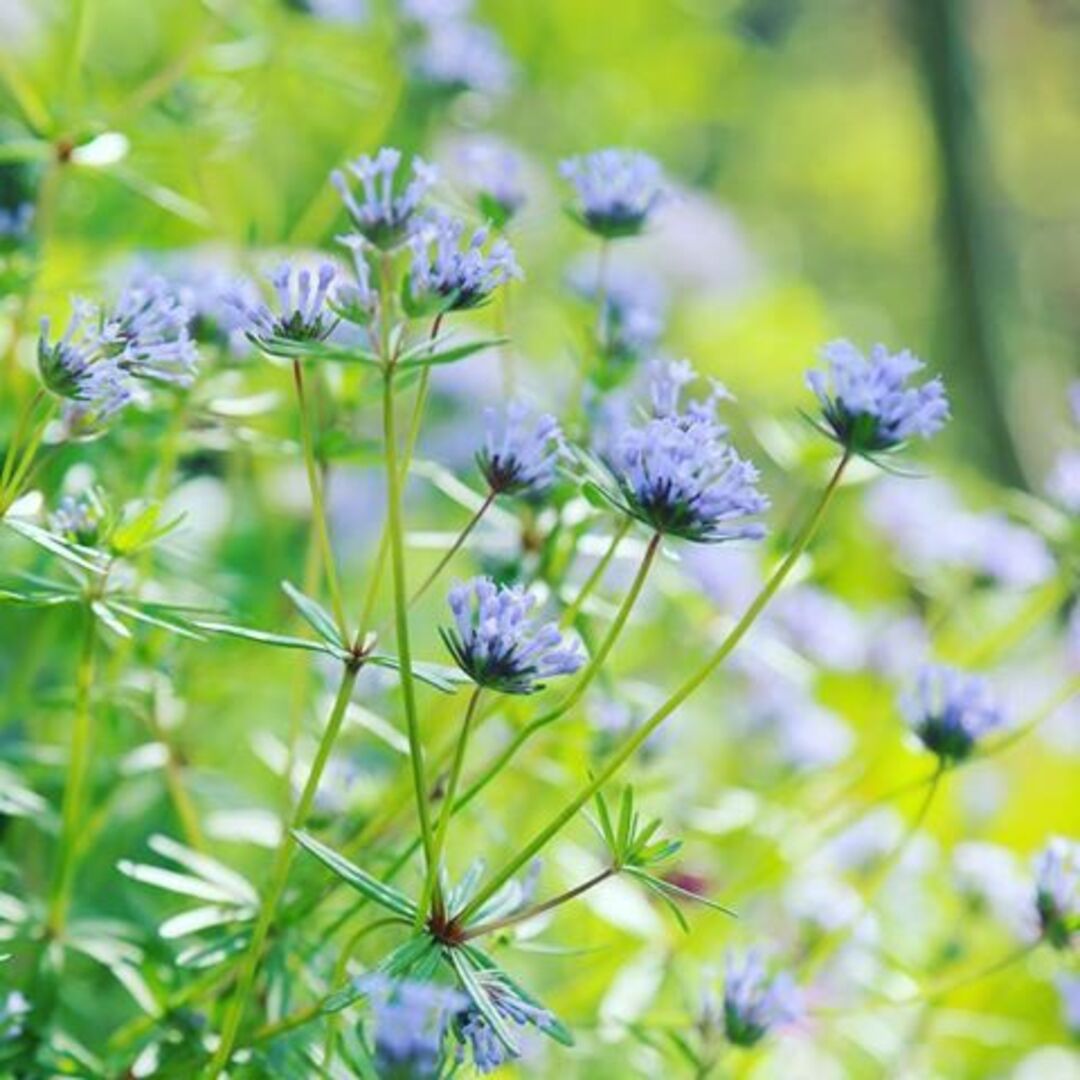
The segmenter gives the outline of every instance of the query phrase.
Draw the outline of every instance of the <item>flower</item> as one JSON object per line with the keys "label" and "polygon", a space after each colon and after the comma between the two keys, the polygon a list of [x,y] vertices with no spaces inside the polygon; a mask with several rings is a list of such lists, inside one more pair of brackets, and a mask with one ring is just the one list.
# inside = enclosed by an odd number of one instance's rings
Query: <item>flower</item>
{"label": "flower", "polygon": [[1032,930],[1030,883],[1013,852],[999,845],[986,842],[969,841],[957,845],[953,852],[952,867],[958,890],[975,910],[985,910],[1019,936],[1027,938]]}
{"label": "flower", "polygon": [[1064,509],[1073,514],[1080,514],[1080,449],[1063,450],[1056,459],[1046,482],[1047,493]]}
{"label": "flower", "polygon": [[909,379],[925,365],[907,350],[891,355],[884,345],[875,345],[868,358],[848,341],[836,341],[826,345],[822,352],[829,372],[809,371],[806,377],[809,386],[821,402],[824,418],[837,442],[855,453],[870,454],[894,449],[916,435],[927,439],[942,428],[949,416],[949,407],[941,379],[935,378],[918,386],[907,386]]}
{"label": "flower", "polygon": [[410,240],[413,257],[409,279],[409,288],[413,299],[420,303],[426,298],[436,298],[445,302],[449,310],[463,310],[476,307],[484,302],[498,286],[522,275],[511,248],[505,239],[496,239],[485,253],[484,246],[488,240],[488,229],[475,229],[467,246],[462,247],[461,242],[465,229],[463,222],[445,215],[440,214],[430,217],[427,228],[414,234]]}
{"label": "flower", "polygon": [[[475,1068],[482,1074],[487,1074],[517,1055],[501,1041],[488,1021],[478,1009],[471,1007],[465,1014],[459,1028],[459,1037],[463,1043],[458,1054],[459,1061],[463,1059],[466,1045],[471,1052]],[[513,992],[494,977],[482,978],[482,984],[489,1002],[500,1015],[521,1027],[533,1027],[540,1031],[550,1031],[556,1024],[554,1016],[546,1009]]]}
{"label": "flower", "polygon": [[770,503],[757,489],[758,471],[726,442],[726,428],[715,419],[715,405],[725,394],[718,386],[705,401],[691,401],[683,412],[678,411],[682,387],[694,377],[688,364],[655,364],[652,383],[653,416],[642,425],[620,424],[605,438],[598,453],[615,490],[601,484],[605,496],[619,509],[661,533],[708,544],[741,538],[758,540],[765,534],[763,525],[745,519],[763,513]]}
{"label": "flower", "polygon": [[533,421],[530,407],[519,401],[511,401],[501,413],[492,407],[484,410],[486,435],[485,443],[475,457],[492,493],[536,498],[544,494],[554,482],[558,456],[562,445],[562,434],[557,420],[549,414],[542,414]]}
{"label": "flower", "polygon": [[1070,945],[1077,917],[1080,913],[1080,844],[1072,840],[1054,836],[1036,858],[1034,866],[1036,879],[1035,904],[1042,934],[1053,947],[1063,949]]}
{"label": "flower", "polygon": [[271,339],[278,338],[296,342],[325,340],[338,323],[328,304],[330,289],[337,273],[332,263],[324,262],[318,268],[313,279],[311,270],[283,262],[269,277],[277,296],[278,308],[276,312],[260,300],[252,302],[246,293],[238,289],[230,295],[230,302],[242,320],[242,324],[249,338],[263,346]]}
{"label": "flower", "polygon": [[402,159],[401,151],[384,146],[374,157],[363,155],[346,167],[361,186],[363,196],[358,198],[342,170],[335,170],[331,175],[331,181],[339,193],[357,231],[371,245],[384,251],[394,249],[409,236],[424,198],[437,180],[437,170],[418,157],[412,159],[411,178],[402,185],[398,180],[398,167]]}
{"label": "flower", "polygon": [[1061,1001],[1062,1013],[1064,1022],[1069,1031],[1076,1037],[1080,1037],[1080,975],[1070,975],[1062,972],[1055,980]]}
{"label": "flower", "polygon": [[585,661],[576,639],[565,641],[554,622],[538,625],[529,616],[536,600],[520,586],[499,586],[489,578],[477,577],[466,583],[454,585],[449,594],[449,604],[456,623],[456,630],[440,628],[441,636],[457,663],[477,684],[511,694],[528,694],[543,688],[538,679],[551,676],[573,674]]}
{"label": "flower", "polygon": [[35,215],[35,205],[31,202],[27,201],[9,208],[0,206],[0,242],[8,241],[17,244],[21,243],[27,239],[31,231]]}
{"label": "flower", "polygon": [[451,94],[468,91],[497,94],[506,90],[512,81],[514,70],[498,36],[488,28],[458,19],[427,23],[425,38],[409,54],[410,65],[417,78],[428,85]]}
{"label": "flower", "polygon": [[137,278],[126,287],[112,310],[99,310],[97,334],[99,348],[107,355],[114,357],[120,368],[138,379],[187,387],[193,382],[198,356],[197,348],[190,334],[191,313],[163,277],[151,275]]}
{"label": "flower", "polygon": [[451,1019],[466,1008],[469,999],[451,987],[430,983],[391,979],[381,974],[373,974],[365,977],[359,984],[368,996],[374,1015],[375,1052],[380,1076],[399,1076],[403,1078],[436,1077],[443,1059],[443,1040]]}
{"label": "flower", "polygon": [[467,184],[474,196],[480,213],[500,230],[521,210],[527,198],[521,182],[522,162],[519,154],[495,140],[479,140],[471,142],[462,149],[460,157]]}
{"label": "flower", "polygon": [[607,239],[636,235],[642,231],[650,216],[667,196],[660,166],[654,159],[642,152],[611,148],[564,160],[560,165],[561,176],[573,183],[579,204],[570,211],[577,221],[598,235]]}
{"label": "flower", "polygon": [[97,337],[88,332],[86,324],[93,316],[92,306],[78,300],[63,336],[55,343],[49,343],[50,320],[42,317],[38,347],[38,364],[43,383],[50,392],[78,405],[88,420],[99,426],[129,404],[133,396],[124,372],[120,368],[115,357],[103,355]]}
{"label": "flower", "polygon": [[8,992],[0,1002],[0,1041],[19,1039],[24,1029],[24,1018],[33,1010],[30,1002],[20,991],[14,990]]}
{"label": "flower", "polygon": [[760,952],[751,949],[742,960],[731,953],[727,956],[725,967],[724,1002],[724,1024],[727,1037],[735,1046],[750,1047],[759,1042],[772,1027],[795,1020],[802,1012],[801,995],[789,974],[783,972],[769,981]]}
{"label": "flower", "polygon": [[921,669],[914,690],[904,700],[902,704],[909,721],[923,744],[948,765],[963,760],[971,753],[979,739],[1004,723],[1004,718],[985,680],[942,665],[928,664]]}
{"label": "flower", "polygon": [[93,546],[99,538],[106,515],[106,509],[99,495],[92,487],[76,495],[70,494],[62,496],[55,511],[50,515],[49,524],[52,531],[75,543],[88,547]]}
{"label": "flower", "polygon": [[601,304],[598,344],[607,358],[622,365],[628,365],[644,357],[655,347],[663,332],[666,303],[666,297],[662,284],[653,276],[636,268],[609,267],[602,282],[595,266],[584,266],[570,273],[570,286],[586,300]]}

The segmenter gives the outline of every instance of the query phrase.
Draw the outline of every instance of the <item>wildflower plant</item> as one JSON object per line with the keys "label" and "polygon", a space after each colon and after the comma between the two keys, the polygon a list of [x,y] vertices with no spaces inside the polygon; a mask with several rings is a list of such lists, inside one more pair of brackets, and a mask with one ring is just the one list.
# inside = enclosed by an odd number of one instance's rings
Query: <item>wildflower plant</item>
{"label": "wildflower plant", "polygon": [[[843,1009],[933,1008],[956,989],[1004,971],[1049,985],[1077,940],[1076,843],[1052,838],[1027,874],[978,845],[930,861],[924,836],[954,774],[1050,730],[1076,701],[1075,586],[1067,553],[1069,478],[979,516],[934,504],[915,526],[907,503],[887,528],[931,557],[913,570],[879,556],[847,490],[895,451],[938,434],[950,416],[943,385],[910,353],[832,343],[808,381],[820,407],[820,455],[804,454],[749,379],[733,438],[724,354],[667,360],[666,293],[684,341],[702,340],[681,289],[654,285],[632,257],[675,187],[657,161],[636,149],[605,149],[546,166],[572,192],[570,213],[599,255],[579,296],[593,307],[561,376],[560,281],[535,251],[562,238],[535,206],[536,232],[515,223],[525,199],[517,157],[501,150],[469,167],[467,222],[424,158],[376,146],[316,185],[283,175],[252,191],[256,217],[228,233],[274,243],[279,259],[265,290],[235,268],[266,265],[264,251],[174,252],[129,278],[115,300],[77,300],[64,327],[33,274],[6,301],[0,413],[0,610],[6,726],[0,734],[0,1072],[14,1076],[447,1077],[497,1072],[622,1075],[635,1066],[707,1076],[784,1030],[847,1065],[832,1025]],[[298,35],[294,55],[341,32],[362,54],[389,19],[407,78],[345,142],[384,127],[410,149],[452,126],[480,127],[516,67],[465,0],[403,0],[397,5],[310,3],[279,20]],[[56,190],[63,178],[65,224],[90,169],[113,169],[124,193],[205,232],[229,212],[140,177],[146,136],[189,109],[186,76],[147,132],[139,118],[156,79],[116,110],[129,134],[103,132],[78,102],[84,33],[76,34],[61,126],[13,60],[7,81],[28,126],[8,155],[42,164],[41,190],[0,212],[0,246],[40,244],[52,282]],[[1042,649],[1037,677],[1052,693],[1015,722],[989,688],[1018,675],[994,669],[1029,637]],[[908,725],[934,760],[895,789],[877,787],[901,739],[874,721],[898,684]],[[967,965],[976,919],[1004,920],[1024,945],[987,967]],[[603,945],[608,924],[646,942],[630,963],[600,947],[572,997],[565,989],[581,946]],[[369,94],[329,63],[306,89],[315,113],[343,82],[356,109]],[[722,989],[684,1007],[679,992],[728,950]],[[318,150],[322,128],[296,112],[286,143]],[[965,791],[964,821],[991,822],[995,793]],[[611,986],[610,1023],[597,1038],[593,1013]],[[730,948],[743,932],[776,955]],[[920,662],[944,655],[989,676]],[[537,341],[551,352],[539,369],[525,355]],[[623,1024],[620,995],[629,991],[639,1012]],[[871,578],[876,606],[850,595]],[[1013,967],[1037,947],[1043,963]]]}

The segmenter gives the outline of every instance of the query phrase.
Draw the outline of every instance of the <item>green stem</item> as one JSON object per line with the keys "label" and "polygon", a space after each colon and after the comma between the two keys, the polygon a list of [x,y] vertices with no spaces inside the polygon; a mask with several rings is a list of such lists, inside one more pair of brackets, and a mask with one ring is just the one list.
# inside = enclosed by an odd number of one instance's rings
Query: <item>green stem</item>
{"label": "green stem", "polygon": [[48,912],[47,927],[51,937],[58,938],[62,933],[70,900],[80,834],[80,819],[82,815],[92,736],[91,692],[93,683],[95,627],[93,612],[88,602],[85,610],[82,643],[76,675],[74,724],[72,728],[67,777],[63,794],[59,855]]}
{"label": "green stem", "polygon": [[550,822],[480,890],[462,914],[464,920],[473,914],[561,831],[595,795],[634,755],[660,725],[700,687],[737,646],[793,568],[815,534],[838,486],[850,458],[850,452],[845,451],[813,512],[794,542],[792,548],[738,622],[702,667],[693,675],[647,720],[633,733],[596,776],[582,788]]}
{"label": "green stem", "polygon": [[413,593],[409,601],[409,606],[414,605],[434,582],[457,553],[491,506],[496,496],[495,491],[490,491],[481,505],[460,533],[450,548],[446,551],[437,564],[421,584]]}
{"label": "green stem", "polygon": [[573,625],[585,601],[593,592],[604,576],[622,540],[631,527],[632,519],[625,516],[613,535],[608,547],[599,561],[582,586],[574,600],[562,615],[561,623],[566,626]]}
{"label": "green stem", "polygon": [[[392,369],[384,374],[383,419],[387,480],[388,519],[399,669],[410,750],[410,763],[426,865],[431,866],[432,842],[422,744],[416,705],[408,622],[408,596],[405,575],[402,509],[401,476],[398,461]],[[418,908],[418,920],[423,914]]]}
{"label": "green stem", "polygon": [[357,662],[345,665],[337,694],[306,783],[293,814],[291,822],[278,845],[268,887],[223,1025],[220,1041],[207,1073],[212,1080],[219,1076],[229,1063],[275,914],[286,885],[295,846],[294,832],[304,828],[335,740],[341,727],[360,667]]}
{"label": "green stem", "polygon": [[527,921],[573,900],[617,874],[619,867],[609,866],[588,879],[548,900],[523,910],[489,922],[472,926],[462,934],[463,940],[470,940]]}
{"label": "green stem", "polygon": [[419,907],[421,913],[426,912],[430,903],[438,899],[437,890],[439,867],[465,758],[466,750],[477,706],[482,693],[482,687],[477,686],[471,695],[464,716],[451,767],[443,806],[436,827]]}
{"label": "green stem", "polygon": [[299,410],[305,466],[312,505],[313,520],[321,549],[328,590],[336,625],[343,645],[348,646],[349,637],[333,551],[329,535],[321,483],[312,439],[305,395],[302,367],[298,360],[293,361],[294,380]]}
{"label": "green stem", "polygon": [[[898,862],[925,821],[946,770],[946,764],[942,761],[935,772],[917,812],[898,843],[876,868],[862,895],[863,910],[868,910],[883,886],[889,873]],[[802,977],[808,981],[812,976],[848,937],[858,924],[858,918],[821,938],[813,949],[802,959]]]}

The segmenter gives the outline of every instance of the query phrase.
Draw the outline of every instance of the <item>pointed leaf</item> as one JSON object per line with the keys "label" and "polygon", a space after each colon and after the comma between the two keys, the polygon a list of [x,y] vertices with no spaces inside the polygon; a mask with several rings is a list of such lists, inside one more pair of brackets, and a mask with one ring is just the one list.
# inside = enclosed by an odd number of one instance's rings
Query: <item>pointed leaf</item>
{"label": "pointed leaf", "polygon": [[305,620],[326,642],[340,648],[345,647],[333,617],[318,602],[307,596],[288,581],[283,581],[280,586]]}
{"label": "pointed leaf", "polygon": [[339,659],[348,659],[350,654],[338,646],[334,647],[322,641],[316,641],[228,624],[198,620],[193,624],[199,629],[212,633],[217,633],[278,647],[326,653]]}
{"label": "pointed leaf", "polygon": [[302,832],[294,830],[292,834],[298,843],[318,859],[339,877],[358,890],[362,895],[395,913],[410,919],[416,916],[416,906],[407,896],[392,887],[381,882],[314,838]]}

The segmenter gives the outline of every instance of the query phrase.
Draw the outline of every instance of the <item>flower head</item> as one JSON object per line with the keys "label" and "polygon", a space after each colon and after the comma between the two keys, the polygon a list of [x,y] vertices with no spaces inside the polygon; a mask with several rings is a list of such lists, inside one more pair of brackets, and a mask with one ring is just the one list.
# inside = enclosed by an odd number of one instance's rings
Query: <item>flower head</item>
{"label": "flower head", "polygon": [[190,334],[191,313],[163,277],[152,275],[135,279],[124,289],[113,309],[99,311],[97,333],[99,348],[107,355],[115,359],[119,367],[137,379],[188,387],[193,382],[198,356],[197,348]]}
{"label": "flower head", "polygon": [[55,510],[49,517],[49,523],[51,530],[70,541],[89,548],[96,544],[101,535],[107,512],[101,498],[92,487],[76,495],[68,494],[61,498]]}
{"label": "flower head", "polygon": [[314,273],[309,268],[299,268],[289,263],[283,263],[269,277],[277,296],[276,312],[260,300],[253,302],[246,292],[237,290],[231,294],[230,301],[240,318],[247,335],[260,344],[274,338],[281,338],[296,342],[325,340],[337,324],[337,318],[329,307],[330,289],[337,273],[331,263],[322,263]]}
{"label": "flower head", "polygon": [[360,987],[366,992],[374,1014],[375,1051],[380,1076],[410,1078],[436,1077],[443,1059],[443,1041],[451,1019],[466,1008],[469,999],[450,987],[429,983],[391,979],[378,973],[364,978]]}
{"label": "flower head", "polygon": [[485,444],[477,454],[477,462],[492,492],[534,498],[543,495],[554,482],[557,461],[562,442],[562,434],[557,420],[552,415],[544,414],[534,419],[528,406],[519,401],[511,401],[501,413],[492,408],[485,409]]}
{"label": "flower head", "polygon": [[641,152],[612,148],[564,160],[560,166],[560,174],[572,183],[576,191],[578,203],[573,212],[576,219],[596,234],[608,239],[636,235],[642,231],[650,216],[665,198],[666,192],[661,168],[653,158]]}
{"label": "flower head", "polygon": [[606,358],[623,368],[647,356],[655,347],[663,332],[667,299],[662,284],[655,277],[637,268],[610,266],[602,282],[595,266],[585,266],[571,274],[570,286],[585,299],[601,305],[598,333],[600,347]]}
{"label": "flower head", "polygon": [[461,155],[463,169],[468,187],[473,193],[480,213],[497,228],[502,228],[524,207],[526,196],[521,180],[522,164],[520,156],[514,151],[498,142],[486,140],[472,142],[465,147]]}
{"label": "flower head", "polygon": [[437,180],[437,170],[418,157],[413,157],[410,180],[399,180],[398,169],[402,159],[401,151],[385,146],[373,158],[365,155],[348,165],[348,170],[360,185],[360,191],[356,192],[342,171],[336,169],[331,175],[331,181],[340,194],[357,232],[369,243],[380,250],[390,250],[401,244],[411,232],[425,196]]}
{"label": "flower head", "polygon": [[[458,1054],[459,1061],[463,1059],[466,1046],[470,1050],[475,1068],[481,1075],[491,1072],[511,1059],[515,1055],[498,1037],[489,1022],[477,1008],[471,1007],[464,1015],[459,1027],[458,1035],[462,1044]],[[497,978],[491,977],[482,980],[487,999],[500,1016],[522,1028],[533,1027],[540,1031],[550,1031],[556,1024],[555,1018],[547,1009],[525,999],[505,986]]]}
{"label": "flower head", "polygon": [[1063,949],[1070,945],[1080,910],[1080,844],[1072,840],[1055,836],[1035,859],[1035,904],[1041,930],[1046,940],[1056,948]]}
{"label": "flower head", "polygon": [[914,690],[904,699],[903,706],[909,721],[922,743],[945,763],[953,763],[966,759],[981,738],[1004,723],[1004,718],[985,680],[942,665],[925,665],[920,672]]}
{"label": "flower head", "polygon": [[738,1046],[749,1047],[758,1043],[771,1028],[779,1024],[794,1021],[802,1012],[801,996],[789,973],[782,973],[769,980],[763,960],[759,951],[751,950],[741,960],[733,954],[728,955],[725,967],[724,1002],[724,1017],[725,1031],[729,1041]]}
{"label": "flower head", "polygon": [[495,94],[505,91],[513,81],[514,69],[498,36],[488,28],[460,19],[426,23],[424,40],[413,49],[409,57],[413,71],[419,80],[432,87],[450,94],[472,91]]}
{"label": "flower head", "polygon": [[726,428],[715,419],[716,404],[726,395],[722,387],[716,387],[706,400],[692,400],[680,410],[681,389],[695,377],[688,364],[661,363],[654,366],[652,385],[653,415],[641,425],[618,425],[600,447],[600,458],[616,489],[607,495],[620,509],[660,532],[697,542],[712,543],[741,538],[760,539],[765,533],[761,523],[747,520],[768,509],[768,499],[757,490],[758,472],[751,463],[741,458],[726,440]]}
{"label": "flower head", "polygon": [[828,372],[808,371],[807,382],[820,401],[824,418],[837,442],[856,453],[869,454],[891,450],[917,435],[927,439],[942,428],[949,417],[949,406],[941,379],[935,378],[917,386],[908,386],[909,379],[925,366],[907,350],[891,355],[883,345],[874,346],[868,358],[848,341],[836,341],[823,348],[823,356],[828,365]]}
{"label": "flower head", "polygon": [[83,414],[97,425],[105,422],[128,404],[133,396],[125,372],[121,370],[116,358],[102,352],[98,338],[87,328],[94,318],[92,306],[78,302],[62,338],[53,343],[49,342],[50,320],[42,318],[38,346],[38,365],[42,380],[49,391],[78,405]]}
{"label": "flower head", "polygon": [[427,228],[415,233],[410,240],[413,257],[409,279],[409,288],[413,299],[420,303],[426,298],[436,298],[448,304],[450,310],[465,310],[482,304],[498,286],[522,275],[511,248],[505,239],[497,239],[485,250],[489,236],[486,228],[476,229],[465,247],[461,243],[465,230],[463,222],[445,215],[440,214],[430,217]]}
{"label": "flower head", "polygon": [[449,594],[449,604],[455,619],[456,629],[440,629],[444,641],[460,667],[478,684],[509,694],[529,694],[543,688],[539,680],[551,676],[571,674],[580,668],[584,660],[577,640],[565,640],[554,622],[539,624],[529,616],[536,599],[519,586],[500,586],[489,578],[477,577],[466,583],[454,585]]}
{"label": "flower head", "polygon": [[22,244],[29,236],[32,229],[35,215],[35,207],[33,202],[27,201],[11,207],[0,206],[0,247]]}

